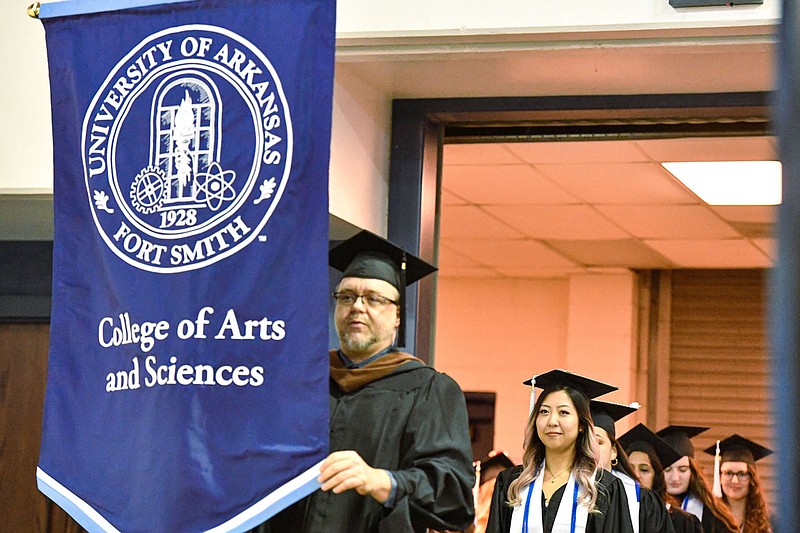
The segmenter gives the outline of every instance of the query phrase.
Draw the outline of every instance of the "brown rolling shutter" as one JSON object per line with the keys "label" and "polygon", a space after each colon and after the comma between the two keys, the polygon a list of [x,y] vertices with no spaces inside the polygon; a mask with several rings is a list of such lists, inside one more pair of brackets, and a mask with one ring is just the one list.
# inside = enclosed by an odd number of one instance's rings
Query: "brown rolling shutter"
{"label": "brown rolling shutter", "polygon": [[[767,272],[763,270],[676,270],[671,275],[671,294],[669,382],[669,424],[707,426],[711,429],[693,439],[697,452],[695,456],[701,463],[710,485],[713,480],[713,458],[701,451],[730,434],[737,433],[773,449],[773,425],[771,413],[770,365],[767,344],[766,317],[766,288]],[[772,501],[774,455],[758,461],[758,469],[769,505]]]}

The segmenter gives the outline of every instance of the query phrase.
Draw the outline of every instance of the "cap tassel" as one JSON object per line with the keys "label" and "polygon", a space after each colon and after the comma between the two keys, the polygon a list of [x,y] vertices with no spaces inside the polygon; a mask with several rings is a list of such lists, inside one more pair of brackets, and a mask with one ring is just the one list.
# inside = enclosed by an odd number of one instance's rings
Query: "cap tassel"
{"label": "cap tassel", "polygon": [[531,379],[529,406],[529,416],[533,412],[536,401],[535,386],[536,376],[533,376]]}
{"label": "cap tassel", "polygon": [[714,473],[713,486],[712,491],[715,497],[722,498],[723,495],[721,487],[720,469],[721,463],[720,446],[720,442],[718,439],[716,442],[716,449],[714,461]]}
{"label": "cap tassel", "polygon": [[406,288],[406,278],[407,260],[406,253],[403,251],[399,274],[400,278],[399,299],[400,321],[398,332],[397,347],[406,347],[406,300],[405,296]]}
{"label": "cap tassel", "polygon": [[476,480],[472,491],[473,495],[474,507],[477,510],[479,502],[481,471],[481,462],[482,461],[478,460],[474,462]]}

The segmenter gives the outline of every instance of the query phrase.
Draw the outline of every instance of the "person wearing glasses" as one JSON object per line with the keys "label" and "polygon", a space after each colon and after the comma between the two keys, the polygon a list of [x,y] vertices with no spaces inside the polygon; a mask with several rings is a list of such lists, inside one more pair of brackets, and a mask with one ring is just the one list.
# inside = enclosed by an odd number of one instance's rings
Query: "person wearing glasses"
{"label": "person wearing glasses", "polygon": [[700,518],[704,533],[716,533],[731,532],[735,533],[738,529],[735,520],[727,506],[714,496],[699,465],[694,458],[694,447],[690,439],[708,429],[703,427],[671,425],[661,430],[656,433],[681,456],[679,460],[666,467],[664,473],[668,493],[680,503],[682,509]]}
{"label": "person wearing glasses", "polygon": [[[719,442],[721,458],[720,463],[720,481],[723,501],[727,504],[737,522],[740,531],[744,533],[771,533],[772,531],[767,507],[756,466],[757,461],[773,453],[772,451],[755,442],[735,434]],[[703,451],[711,455],[716,455],[716,444]]]}
{"label": "person wearing glasses", "polygon": [[425,532],[427,528],[442,531],[458,531],[470,528],[474,519],[473,489],[475,480],[466,406],[463,392],[452,378],[433,369],[412,355],[399,349],[404,345],[405,288],[436,269],[372,233],[364,231],[329,250],[330,265],[345,273],[332,296],[335,302],[334,321],[341,348],[330,351],[330,453],[321,466],[321,488],[261,526],[257,531],[276,533],[299,532],[320,533]]}

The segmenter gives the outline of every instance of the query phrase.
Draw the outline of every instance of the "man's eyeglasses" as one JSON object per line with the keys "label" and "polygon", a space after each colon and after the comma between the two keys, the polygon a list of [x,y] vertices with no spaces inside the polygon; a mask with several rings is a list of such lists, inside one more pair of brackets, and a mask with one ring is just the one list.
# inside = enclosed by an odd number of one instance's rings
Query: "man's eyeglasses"
{"label": "man's eyeglasses", "polygon": [[334,292],[332,295],[337,304],[347,306],[353,306],[360,297],[367,307],[375,309],[383,307],[390,304],[398,305],[398,302],[376,293],[358,294],[350,292]]}
{"label": "man's eyeglasses", "polygon": [[750,473],[745,471],[746,472],[721,471],[721,476],[727,480],[731,480],[735,477],[742,481],[749,481],[750,477]]}

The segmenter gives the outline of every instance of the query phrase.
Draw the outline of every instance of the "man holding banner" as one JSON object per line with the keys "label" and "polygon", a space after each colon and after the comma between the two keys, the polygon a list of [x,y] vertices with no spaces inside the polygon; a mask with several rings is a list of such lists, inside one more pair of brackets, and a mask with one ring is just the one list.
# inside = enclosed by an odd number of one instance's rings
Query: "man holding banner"
{"label": "man holding banner", "polygon": [[396,348],[403,343],[405,286],[436,270],[432,266],[365,230],[330,251],[330,265],[345,272],[335,292],[335,324],[342,348],[330,352],[330,454],[321,466],[321,489],[259,528],[259,532],[317,532],[322,533],[423,532],[428,528],[439,530],[464,530],[472,524],[474,475],[465,402],[461,389],[451,378],[430,368],[415,357]]}

